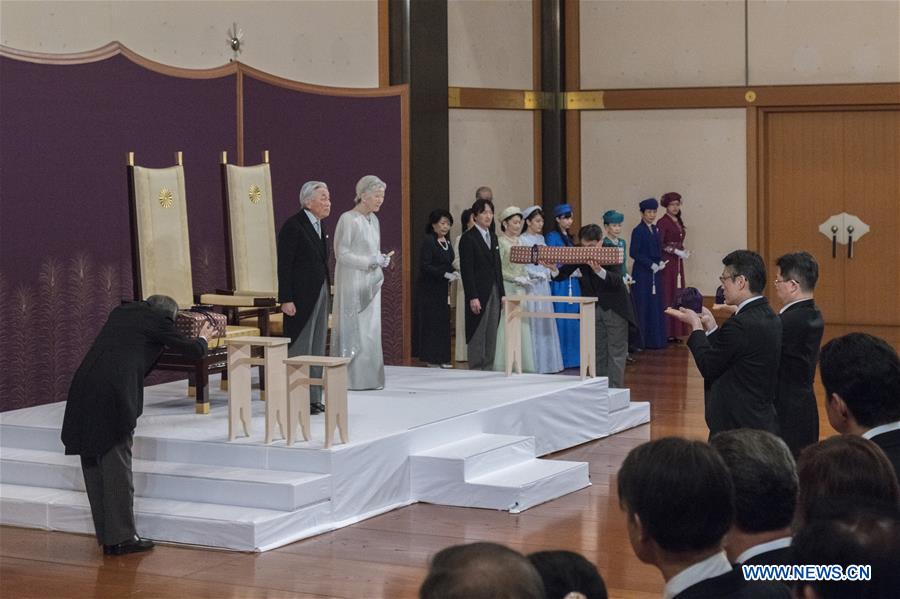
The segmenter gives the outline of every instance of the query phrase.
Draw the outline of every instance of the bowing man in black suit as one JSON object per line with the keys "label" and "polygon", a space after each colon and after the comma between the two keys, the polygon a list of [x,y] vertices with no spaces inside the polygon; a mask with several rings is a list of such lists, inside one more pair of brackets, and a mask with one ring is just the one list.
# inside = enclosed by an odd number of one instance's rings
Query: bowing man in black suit
{"label": "bowing man in black suit", "polygon": [[688,339],[688,344],[705,384],[705,417],[711,436],[719,432],[739,428],[753,428],[778,433],[777,417],[774,406],[781,344],[781,322],[771,309],[767,300],[762,294],[766,279],[765,265],[761,257],[750,250],[735,250],[722,259],[725,268],[720,280],[724,289],[726,303],[737,307],[737,312],[718,329],[710,311],[704,307],[701,316],[686,308],[667,309],[666,313],[689,324],[694,329]]}
{"label": "bowing man in black suit", "polygon": [[[322,222],[331,212],[330,194],[326,184],[318,181],[307,181],[302,187],[300,193],[301,210],[286,221],[279,232],[277,243],[278,265],[278,296],[284,320],[284,335],[290,337],[289,356],[310,355],[325,356],[330,306],[330,274],[328,268],[328,239]],[[321,399],[322,388],[314,385],[310,390],[311,413],[315,414],[324,411]],[[321,376],[321,367],[313,367],[310,376],[317,378]]]}
{"label": "bowing man in black suit", "polygon": [[840,433],[861,436],[870,440],[880,447],[887,456],[900,479],[900,359],[895,349],[882,339],[863,333],[852,333],[829,341],[821,350],[820,371],[826,397],[825,404],[829,422]]}
{"label": "bowing man in black suit", "polygon": [[502,302],[505,298],[498,240],[491,228],[494,214],[493,201],[486,199],[477,199],[472,208],[476,224],[462,235],[459,242],[460,268],[467,306],[466,317],[466,336],[469,368],[475,370],[490,370],[493,366],[501,307]]}
{"label": "bowing man in black suit", "polygon": [[201,358],[207,352],[207,340],[214,332],[209,323],[202,326],[199,338],[189,339],[176,331],[174,321],[179,305],[169,296],[153,295],[145,301],[123,304],[113,310],[75,374],[69,390],[61,436],[67,455],[81,455],[82,469],[98,542],[103,545],[105,554],[121,554],[150,550],[154,542],[137,537],[133,509],[132,454],[133,432],[143,409],[144,378],[152,369],[165,347],[182,352],[189,359]]}
{"label": "bowing man in black suit", "polygon": [[734,569],[722,547],[723,538],[731,526],[734,515],[734,487],[728,470],[720,455],[706,443],[671,437],[642,444],[628,454],[618,474],[618,492],[621,509],[626,513],[628,534],[633,549],[639,560],[657,567],[665,580],[665,597],[677,599],[785,598],[792,596],[787,587],[779,583],[746,581],[739,569]]}
{"label": "bowing man in black suit", "polygon": [[738,429],[717,434],[709,442],[723,459],[730,473],[735,491],[735,519],[725,539],[724,545],[729,559],[735,565],[778,565],[790,563],[791,525],[796,507],[799,482],[796,464],[790,450],[783,440],[768,432],[751,429]]}
{"label": "bowing man in black suit", "polygon": [[[598,265],[565,265],[561,267],[558,276],[553,280],[566,281],[576,269],[581,273],[581,290],[583,295],[597,298],[598,311],[595,323],[595,376],[608,376],[610,388],[623,388],[628,349],[629,329],[637,327],[632,301],[622,276],[612,269],[606,269]],[[580,229],[579,238],[582,245],[586,247],[600,246],[603,238],[603,232],[597,224],[588,224]]]}
{"label": "bowing man in black suit", "polygon": [[818,266],[814,257],[805,251],[781,256],[776,262],[778,270],[774,283],[775,291],[783,306],[779,314],[782,324],[782,340],[775,405],[781,435],[796,457],[804,447],[817,443],[819,435],[819,416],[813,386],[820,344],[824,329],[824,320],[813,299],[813,293],[818,277]]}

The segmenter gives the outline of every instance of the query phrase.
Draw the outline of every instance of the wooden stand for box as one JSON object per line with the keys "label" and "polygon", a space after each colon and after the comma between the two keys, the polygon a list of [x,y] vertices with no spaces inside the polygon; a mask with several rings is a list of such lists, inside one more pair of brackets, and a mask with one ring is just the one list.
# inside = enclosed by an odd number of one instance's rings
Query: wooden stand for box
{"label": "wooden stand for box", "polygon": [[[579,320],[580,343],[580,373],[582,378],[596,376],[595,367],[595,304],[598,298],[590,297],[580,297],[516,295],[507,297],[503,313],[505,324],[506,354],[506,375],[511,375],[514,363],[518,374],[522,374],[521,337],[521,318],[546,318],[575,319]],[[574,303],[579,305],[579,313],[535,312],[525,312],[522,303],[527,302]]]}

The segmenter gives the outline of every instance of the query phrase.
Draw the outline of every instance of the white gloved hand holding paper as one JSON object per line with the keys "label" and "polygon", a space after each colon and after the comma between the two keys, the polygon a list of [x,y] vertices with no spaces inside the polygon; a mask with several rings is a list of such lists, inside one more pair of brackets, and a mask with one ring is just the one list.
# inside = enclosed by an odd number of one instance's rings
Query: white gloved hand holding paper
{"label": "white gloved hand holding paper", "polygon": [[660,268],[658,264],[654,263],[651,266],[651,270],[655,275],[660,269]]}
{"label": "white gloved hand holding paper", "polygon": [[685,250],[675,249],[674,254],[683,260],[687,260],[690,256],[690,252]]}
{"label": "white gloved hand holding paper", "polygon": [[390,255],[380,254],[377,259],[378,260],[377,264],[382,268],[386,268],[389,266],[391,258]]}
{"label": "white gloved hand holding paper", "polygon": [[532,281],[529,277],[525,276],[520,276],[513,279],[515,283],[519,285],[527,288],[532,286]]}
{"label": "white gloved hand holding paper", "polygon": [[660,271],[662,271],[666,266],[667,265],[667,261],[661,261],[658,263],[658,267],[657,272]]}

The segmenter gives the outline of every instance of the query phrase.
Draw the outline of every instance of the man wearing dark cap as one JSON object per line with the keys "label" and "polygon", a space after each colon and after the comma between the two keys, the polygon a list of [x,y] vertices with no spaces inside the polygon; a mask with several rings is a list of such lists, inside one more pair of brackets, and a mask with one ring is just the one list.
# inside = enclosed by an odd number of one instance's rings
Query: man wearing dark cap
{"label": "man wearing dark cap", "polygon": [[711,312],[704,307],[701,315],[687,308],[668,308],[665,313],[690,325],[692,329],[688,344],[705,384],[705,417],[712,436],[719,432],[739,428],[754,428],[778,434],[778,425],[774,403],[776,392],[782,332],[781,323],[762,294],[766,284],[766,272],[763,260],[757,253],[747,250],[735,250],[723,258],[724,272],[719,278],[723,286],[726,304],[737,306],[737,312],[718,329]]}

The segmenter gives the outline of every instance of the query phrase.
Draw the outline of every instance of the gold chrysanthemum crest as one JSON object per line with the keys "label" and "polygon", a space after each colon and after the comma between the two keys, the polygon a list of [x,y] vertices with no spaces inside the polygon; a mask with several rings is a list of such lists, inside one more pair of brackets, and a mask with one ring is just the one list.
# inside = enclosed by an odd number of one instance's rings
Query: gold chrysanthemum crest
{"label": "gold chrysanthemum crest", "polygon": [[260,187],[256,185],[251,185],[249,189],[249,198],[252,203],[256,204],[260,202],[262,198],[262,191]]}
{"label": "gold chrysanthemum crest", "polygon": [[158,198],[160,205],[164,208],[171,208],[174,203],[174,195],[169,189],[164,187],[160,190]]}

